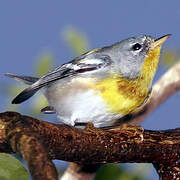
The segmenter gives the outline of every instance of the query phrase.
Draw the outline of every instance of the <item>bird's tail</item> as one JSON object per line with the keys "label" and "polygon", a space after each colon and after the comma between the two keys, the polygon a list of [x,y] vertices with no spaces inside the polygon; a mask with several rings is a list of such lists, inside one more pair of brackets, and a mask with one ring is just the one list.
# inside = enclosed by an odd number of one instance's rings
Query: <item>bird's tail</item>
{"label": "bird's tail", "polygon": [[15,75],[10,73],[6,73],[5,75],[16,80],[21,81],[28,85],[30,85],[29,87],[24,90],[18,95],[13,99],[12,104],[19,104],[30,98],[32,96],[40,89],[35,86],[34,87],[34,83],[36,83],[39,79],[40,78],[25,76]]}
{"label": "bird's tail", "polygon": [[7,73],[4,75],[14,79],[18,81],[21,81],[28,85],[31,85],[40,79],[36,77],[31,77],[27,76],[17,75],[9,73]]}

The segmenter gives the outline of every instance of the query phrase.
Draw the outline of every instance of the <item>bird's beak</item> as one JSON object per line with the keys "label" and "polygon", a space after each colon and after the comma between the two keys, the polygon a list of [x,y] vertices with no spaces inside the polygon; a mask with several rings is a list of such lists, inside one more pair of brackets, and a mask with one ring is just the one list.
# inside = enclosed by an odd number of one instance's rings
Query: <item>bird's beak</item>
{"label": "bird's beak", "polygon": [[172,34],[168,34],[166,35],[161,37],[157,39],[155,39],[155,40],[152,44],[150,48],[152,49],[158,46],[161,46],[171,35]]}

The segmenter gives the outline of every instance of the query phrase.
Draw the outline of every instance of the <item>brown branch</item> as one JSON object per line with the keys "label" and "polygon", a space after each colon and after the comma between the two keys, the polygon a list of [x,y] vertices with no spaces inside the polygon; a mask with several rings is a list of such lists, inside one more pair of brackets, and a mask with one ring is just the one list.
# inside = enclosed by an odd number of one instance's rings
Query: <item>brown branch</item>
{"label": "brown branch", "polygon": [[[45,152],[29,150],[34,148],[34,142],[28,143],[23,143],[29,141],[26,139],[33,138],[31,132],[34,132],[37,140],[43,140],[44,147],[46,148],[48,155],[51,159],[58,159],[84,164],[92,164],[114,162],[112,163],[127,162],[144,162],[156,164],[156,168],[160,167],[162,169],[167,166],[166,170],[173,168],[174,172],[167,176],[176,177],[180,177],[179,172],[180,158],[180,129],[161,131],[155,131],[145,130],[141,127],[124,125],[119,128],[106,130],[94,128],[95,127],[89,125],[85,130],[75,128],[64,125],[57,125],[38,120],[30,117],[21,115],[17,113],[7,112],[0,114],[1,124],[3,124],[6,130],[5,137],[6,146],[9,144],[13,151],[22,155],[28,164],[32,174],[37,173],[39,179],[43,178],[38,173],[41,172],[47,171],[46,167],[42,168],[42,166],[36,171],[33,170],[34,166],[39,167],[36,163],[43,163],[47,164],[47,168],[52,169],[50,165],[47,157],[45,161],[43,160]],[[33,163],[33,167],[27,157],[29,157],[31,152],[31,160],[33,161],[39,159]],[[159,174],[164,176],[164,172],[158,169]],[[42,154],[41,158],[35,158],[39,153]],[[6,153],[6,148],[1,151]],[[28,135],[23,138],[24,134]],[[52,170],[48,170],[49,174]],[[37,142],[36,146],[39,146]]]}
{"label": "brown branch", "polygon": [[39,132],[34,132],[33,128],[30,127],[32,126],[27,126],[26,122],[24,120],[23,116],[22,116],[18,113],[12,112],[9,112],[5,113],[0,113],[0,151],[1,152],[13,153],[14,152],[21,155],[26,162],[32,175],[33,179],[37,180],[41,179],[46,180],[56,180],[58,176],[57,177],[57,172],[55,167],[53,163],[51,161],[42,140],[38,133]]}
{"label": "brown branch", "polygon": [[[28,165],[34,179],[57,179],[55,168],[49,159],[59,159],[85,165],[111,162],[115,163],[122,162],[144,162],[153,163],[160,177],[166,179],[173,179],[180,178],[180,129],[161,131],[153,131],[145,130],[141,127],[126,125],[109,129],[97,129],[90,125],[85,129],[79,129],[65,125],[57,125],[49,123],[13,112],[7,112],[3,113],[0,113],[0,151],[10,153],[15,152],[23,156]],[[149,102],[142,108],[135,112],[130,116],[137,120],[133,122],[139,122],[151,112],[161,103],[180,88],[180,63],[179,63],[163,76],[161,80],[154,86],[152,96]],[[73,169],[78,168],[74,166]]]}

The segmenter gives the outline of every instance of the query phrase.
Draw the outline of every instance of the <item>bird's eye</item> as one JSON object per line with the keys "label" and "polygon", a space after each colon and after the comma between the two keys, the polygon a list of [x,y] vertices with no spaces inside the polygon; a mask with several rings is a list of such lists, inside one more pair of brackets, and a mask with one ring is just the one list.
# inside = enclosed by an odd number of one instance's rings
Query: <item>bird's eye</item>
{"label": "bird's eye", "polygon": [[133,45],[132,49],[135,51],[139,50],[139,48],[140,50],[142,46],[138,43],[137,43]]}

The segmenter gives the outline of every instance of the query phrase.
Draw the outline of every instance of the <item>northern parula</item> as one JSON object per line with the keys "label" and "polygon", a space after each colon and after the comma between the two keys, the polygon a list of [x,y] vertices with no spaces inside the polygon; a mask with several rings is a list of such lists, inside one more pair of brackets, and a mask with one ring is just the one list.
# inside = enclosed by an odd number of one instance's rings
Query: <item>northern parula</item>
{"label": "northern parula", "polygon": [[56,68],[40,78],[25,76],[21,76],[8,73],[5,75],[22,81],[30,86],[20,93],[12,102],[13,104],[17,104],[21,103],[34,95],[40,88],[49,102],[50,106],[43,108],[41,112],[48,113],[56,113],[61,122],[73,126],[79,123],[93,123],[95,127],[101,127],[111,125],[120,118],[130,113],[143,104],[147,100],[151,87],[153,78],[157,69],[162,44],[163,44],[170,35],[166,35],[157,39],[155,39],[150,36],[144,35],[141,36],[129,38],[114,44],[111,46],[101,48],[90,51],[76,58],[71,61]]}

